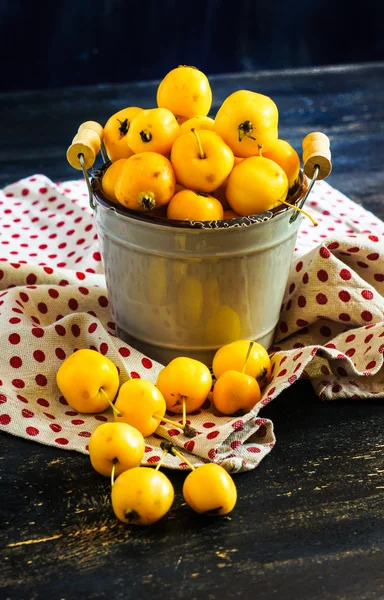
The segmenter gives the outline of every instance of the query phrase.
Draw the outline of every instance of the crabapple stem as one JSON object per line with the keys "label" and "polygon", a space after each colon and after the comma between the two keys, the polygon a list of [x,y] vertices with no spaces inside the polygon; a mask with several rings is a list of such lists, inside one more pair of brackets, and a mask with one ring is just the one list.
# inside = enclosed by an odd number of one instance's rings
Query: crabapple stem
{"label": "crabapple stem", "polygon": [[114,412],[118,417],[122,417],[123,415],[114,405],[108,396],[103,388],[100,388],[99,392],[102,392],[107,400],[109,404]]}
{"label": "crabapple stem", "polygon": [[163,453],[159,461],[156,466],[155,470],[159,470],[159,469],[162,464],[165,457],[168,452],[168,450],[167,449],[163,449]]}
{"label": "crabapple stem", "polygon": [[111,488],[114,484],[115,476],[115,471],[116,463],[114,462],[112,466],[111,475]]}
{"label": "crabapple stem", "polygon": [[183,427],[185,427],[186,421],[186,403],[184,399],[182,401],[182,410],[183,408],[182,417],[182,423]]}
{"label": "crabapple stem", "polygon": [[205,158],[205,155],[202,147],[200,138],[195,128],[192,128],[191,130],[194,134],[197,140],[198,145],[200,154],[200,158],[203,159]]}
{"label": "crabapple stem", "polygon": [[197,431],[192,427],[186,423],[182,424],[178,422],[172,420],[164,416],[159,416],[161,415],[154,414],[153,417],[159,419],[159,421],[164,421],[184,431],[184,435],[191,438],[196,436],[197,435]]}
{"label": "crabapple stem", "polygon": [[252,348],[255,342],[251,341],[248,348],[244,363],[242,371],[242,373],[244,373],[246,368],[247,364]]}
{"label": "crabapple stem", "polygon": [[309,218],[315,227],[319,225],[318,224],[311,215],[302,209],[291,204],[283,200],[280,200],[278,201],[302,213]]}
{"label": "crabapple stem", "polygon": [[185,462],[192,471],[196,469],[195,468],[189,460],[180,452],[173,447],[172,446],[171,453],[174,455],[178,457]]}
{"label": "crabapple stem", "polygon": [[168,452],[169,452],[175,456],[176,456],[185,462],[192,471],[196,469],[196,468],[182,453],[177,450],[171,442],[165,440],[161,442],[160,446],[163,451]]}
{"label": "crabapple stem", "polygon": [[164,416],[161,416],[157,414],[154,415],[154,417],[161,421],[164,421],[170,424],[177,426],[178,428],[182,428],[181,424],[174,421]]}

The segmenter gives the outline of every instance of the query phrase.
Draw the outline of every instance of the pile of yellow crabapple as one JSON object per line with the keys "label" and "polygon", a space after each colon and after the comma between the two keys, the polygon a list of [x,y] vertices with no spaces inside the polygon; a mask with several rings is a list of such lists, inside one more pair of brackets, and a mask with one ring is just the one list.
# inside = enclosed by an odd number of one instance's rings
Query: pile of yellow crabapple
{"label": "pile of yellow crabapple", "polygon": [[[92,349],[79,349],[65,359],[56,374],[58,388],[70,406],[79,413],[100,413],[111,407],[113,411],[114,421],[102,423],[96,427],[89,440],[89,455],[92,466],[97,472],[111,480],[111,500],[114,513],[119,520],[125,523],[140,525],[149,525],[159,520],[170,510],[174,500],[174,489],[170,479],[159,469],[168,451],[183,460],[191,470],[185,479],[183,486],[184,501],[197,513],[209,515],[227,515],[234,507],[237,500],[237,490],[233,479],[223,467],[216,463],[206,463],[196,467],[168,441],[164,440],[159,444],[164,453],[155,468],[141,466],[145,449],[145,437],[154,434],[162,421],[182,430],[185,436],[194,437],[198,432],[187,423],[187,415],[201,407],[210,393],[216,410],[225,415],[249,411],[261,400],[261,390],[269,381],[271,374],[271,361],[265,348],[254,341],[239,340],[218,348],[212,363],[213,378],[209,368],[203,362],[187,357],[177,357],[160,370],[155,384],[146,379],[132,378],[120,385],[118,368],[109,358]],[[166,415],[166,411],[182,415],[181,422],[173,420]]]}

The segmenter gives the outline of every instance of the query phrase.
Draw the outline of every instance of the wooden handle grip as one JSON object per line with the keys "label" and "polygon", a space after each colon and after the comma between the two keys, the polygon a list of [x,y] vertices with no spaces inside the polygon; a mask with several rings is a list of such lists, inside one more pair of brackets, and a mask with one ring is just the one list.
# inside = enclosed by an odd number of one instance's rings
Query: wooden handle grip
{"label": "wooden handle grip", "polygon": [[303,169],[306,176],[311,179],[314,175],[315,167],[318,166],[319,170],[317,180],[325,179],[331,172],[332,168],[330,146],[329,138],[324,134],[320,132],[314,132],[307,135],[302,142],[303,156]]}
{"label": "wooden handle grip", "polygon": [[101,125],[93,121],[89,121],[80,125],[78,132],[73,139],[71,144],[67,151],[67,160],[72,167],[78,170],[82,169],[80,162],[80,155],[83,155],[84,159],[84,166],[86,170],[92,167],[94,163],[101,146],[101,142],[103,134],[103,129]]}
{"label": "wooden handle grip", "polygon": [[82,130],[87,129],[91,129],[95,131],[99,136],[101,141],[102,139],[103,141],[103,129],[102,125],[97,122],[93,121],[87,121],[83,123],[79,126],[78,132],[84,131]]}

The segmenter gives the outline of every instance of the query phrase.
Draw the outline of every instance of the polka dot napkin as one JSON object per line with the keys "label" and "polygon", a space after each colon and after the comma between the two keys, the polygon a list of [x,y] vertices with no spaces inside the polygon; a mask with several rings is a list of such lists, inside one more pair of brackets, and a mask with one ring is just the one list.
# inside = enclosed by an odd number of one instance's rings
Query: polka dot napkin
{"label": "polka dot napkin", "polygon": [[[120,370],[121,384],[129,377],[141,377],[155,382],[161,366],[117,338],[111,316],[94,222],[83,180],[57,184],[40,174],[7,186],[0,194],[0,340],[1,344],[0,403],[0,427],[2,431],[56,447],[87,453],[89,437],[98,424],[114,419],[111,409],[100,415],[82,415],[70,408],[56,386],[55,375],[63,360],[78,348],[93,348],[110,358]],[[215,460],[232,472],[254,469],[275,445],[272,421],[258,416],[264,406],[300,377],[309,378],[317,394],[324,400],[343,398],[369,399],[384,392],[383,352],[384,348],[384,223],[324,182],[317,182],[306,206],[320,225],[316,228],[305,218],[300,226],[295,254],[272,350],[273,376],[259,403],[251,413],[240,417],[224,417],[216,413],[208,399],[201,410],[189,415],[190,422],[199,432],[195,438],[187,439],[180,429],[164,424],[147,441],[144,464],[153,464],[159,461],[161,438],[170,439],[195,465]],[[179,458],[167,454],[164,465],[171,468],[187,467]]]}

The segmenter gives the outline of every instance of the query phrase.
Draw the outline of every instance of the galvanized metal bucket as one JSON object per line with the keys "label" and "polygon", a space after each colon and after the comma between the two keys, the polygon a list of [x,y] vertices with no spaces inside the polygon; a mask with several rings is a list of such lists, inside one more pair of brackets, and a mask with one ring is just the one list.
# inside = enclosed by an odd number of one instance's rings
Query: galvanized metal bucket
{"label": "galvanized metal bucket", "polygon": [[[104,195],[101,189],[102,168],[92,176],[91,184],[97,231],[100,243],[112,315],[116,323],[118,336],[151,358],[165,365],[176,356],[188,356],[210,364],[217,349],[224,344],[237,339],[255,340],[267,348],[272,342],[287,281],[298,230],[302,215],[293,209],[284,205],[262,214],[223,221],[209,222],[172,221],[163,217],[133,212],[112,203]],[[287,201],[300,206],[308,189],[308,179],[301,172],[299,185]]]}

